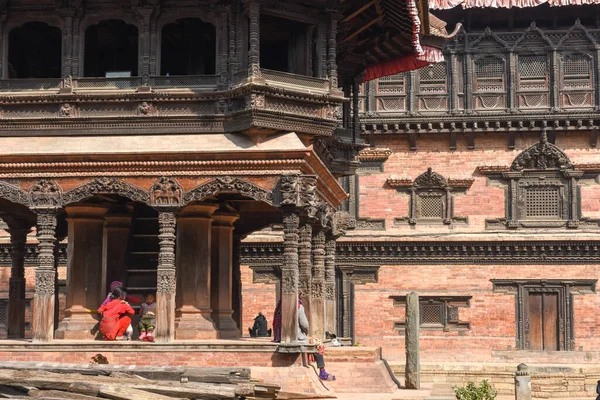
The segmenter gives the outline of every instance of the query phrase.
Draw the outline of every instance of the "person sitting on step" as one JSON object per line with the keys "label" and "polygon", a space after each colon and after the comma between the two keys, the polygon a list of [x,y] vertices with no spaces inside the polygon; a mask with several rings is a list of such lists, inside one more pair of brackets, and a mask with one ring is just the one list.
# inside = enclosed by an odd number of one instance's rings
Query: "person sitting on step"
{"label": "person sitting on step", "polygon": [[140,320],[139,324],[140,334],[139,339],[145,341],[153,342],[154,340],[153,332],[156,325],[156,308],[155,297],[153,293],[148,293],[145,298],[145,302],[141,304],[140,311]]}
{"label": "person sitting on step", "polygon": [[124,290],[118,287],[116,287],[112,292],[112,299],[107,305],[103,305],[97,310],[102,315],[102,319],[100,323],[100,331],[103,335],[105,340],[109,341],[120,340],[128,340],[124,335],[131,322],[131,315],[135,315],[135,312],[131,306],[126,302],[126,294]]}
{"label": "person sitting on step", "polygon": [[[124,291],[125,291],[123,283],[120,281],[113,281],[110,285],[110,291],[102,305],[105,306],[112,300],[114,299],[112,296],[112,292],[115,288],[119,288]],[[125,299],[128,303],[140,304],[143,300],[137,296],[133,296],[127,295]],[[124,336],[130,341],[133,333],[133,329],[131,325],[127,329]]]}
{"label": "person sitting on step", "polygon": [[254,320],[255,321],[253,327],[249,329],[250,337],[271,337],[271,331],[267,329],[267,320],[265,316],[260,312]]}

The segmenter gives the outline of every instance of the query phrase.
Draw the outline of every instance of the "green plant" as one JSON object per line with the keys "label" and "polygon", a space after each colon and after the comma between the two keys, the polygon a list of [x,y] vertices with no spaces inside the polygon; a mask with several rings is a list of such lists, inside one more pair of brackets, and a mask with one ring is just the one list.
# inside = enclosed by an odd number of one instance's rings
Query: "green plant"
{"label": "green plant", "polygon": [[454,391],[455,395],[458,400],[494,400],[498,394],[496,390],[487,380],[483,380],[478,386],[472,382],[468,382],[465,386],[461,387],[455,386]]}

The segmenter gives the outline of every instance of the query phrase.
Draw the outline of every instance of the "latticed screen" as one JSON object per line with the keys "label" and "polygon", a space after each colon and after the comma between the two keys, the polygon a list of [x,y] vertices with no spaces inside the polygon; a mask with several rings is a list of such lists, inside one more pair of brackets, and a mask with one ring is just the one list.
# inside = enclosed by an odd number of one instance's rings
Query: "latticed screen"
{"label": "latticed screen", "polygon": [[401,94],[405,93],[405,82],[406,74],[402,73],[398,74],[380,78],[378,80],[378,93],[388,93]]}
{"label": "latticed screen", "polygon": [[420,314],[421,324],[428,324],[443,325],[443,311],[444,303],[420,303]]}
{"label": "latticed screen", "polygon": [[475,63],[475,90],[481,92],[495,92],[504,90],[504,64],[502,60],[498,58],[490,56],[479,58]]}
{"label": "latticed screen", "polygon": [[537,188],[526,189],[526,217],[545,217],[560,218],[560,192],[558,187],[541,187]]}
{"label": "latticed screen", "polygon": [[565,55],[563,61],[563,81],[564,89],[590,89],[592,86],[592,61],[590,57],[582,54],[573,54],[569,55]]}
{"label": "latticed screen", "polygon": [[532,56],[519,56],[519,88],[522,90],[547,90],[549,87],[548,78],[549,74],[548,69],[548,60],[546,55],[534,55]]}
{"label": "latticed screen", "polygon": [[447,80],[446,63],[439,63],[426,67],[419,70],[420,85],[420,92],[425,94],[430,93],[445,93],[447,90]]}
{"label": "latticed screen", "polygon": [[0,328],[5,329],[6,329],[8,320],[8,301],[6,300],[0,300]]}
{"label": "latticed screen", "polygon": [[422,195],[419,196],[420,204],[420,218],[430,218],[443,219],[443,201],[441,196],[426,196]]}

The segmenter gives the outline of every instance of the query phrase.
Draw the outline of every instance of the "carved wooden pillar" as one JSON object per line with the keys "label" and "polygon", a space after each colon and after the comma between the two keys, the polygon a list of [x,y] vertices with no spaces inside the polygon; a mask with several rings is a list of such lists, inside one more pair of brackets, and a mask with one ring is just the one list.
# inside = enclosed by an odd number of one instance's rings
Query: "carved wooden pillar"
{"label": "carved wooden pillar", "polygon": [[54,335],[55,289],[55,284],[56,274],[55,265],[56,225],[57,227],[56,209],[51,208],[47,209],[42,209],[37,211],[37,221],[36,226],[38,243],[35,292],[33,306],[33,342],[48,342],[52,340]]}
{"label": "carved wooden pillar", "polygon": [[551,109],[555,111],[560,110],[560,70],[559,66],[560,64],[560,60],[557,49],[553,49],[551,55],[552,59],[551,86],[551,98],[552,100],[551,105]]}
{"label": "carved wooden pillar", "polygon": [[25,334],[25,296],[26,284],[24,272],[25,247],[27,236],[31,229],[27,228],[11,227],[9,231],[11,239],[11,259],[12,257],[11,275],[9,281],[8,325],[7,330],[9,340],[10,339],[24,338]]}
{"label": "carved wooden pillar", "polygon": [[408,96],[408,110],[410,115],[413,115],[418,112],[417,95],[417,87],[418,78],[417,71],[412,71],[408,72],[409,81]]}
{"label": "carved wooden pillar", "polygon": [[328,75],[327,72],[328,71],[327,46],[328,41],[327,38],[328,33],[326,17],[325,15],[321,15],[317,27],[316,56],[318,58],[316,59],[317,70],[313,71],[317,77],[324,78]]}
{"label": "carved wooden pillar", "polygon": [[151,36],[150,29],[151,17],[155,9],[148,7],[141,7],[137,9],[137,11],[141,17],[141,26],[139,38],[141,63],[138,69],[138,73],[142,78],[142,85],[148,85],[148,78],[150,74],[150,55],[151,51],[150,47],[151,43]]}
{"label": "carved wooden pillar", "polygon": [[473,58],[471,53],[467,52],[465,55],[465,61],[466,69],[463,76],[464,76],[466,84],[465,97],[464,95],[465,109],[466,112],[471,112],[475,108],[474,104],[473,93],[473,82],[474,78],[473,73]]}
{"label": "carved wooden pillar", "polygon": [[177,250],[176,260],[177,276],[176,311],[176,324],[175,339],[213,339],[217,337],[216,330],[211,315],[211,291],[215,289],[211,284],[211,243],[212,239],[211,230],[213,214],[219,207],[211,204],[188,205],[177,217]]}
{"label": "carved wooden pillar", "polygon": [[105,207],[93,205],[67,206],[68,238],[67,251],[68,255],[67,276],[66,313],[56,332],[56,337],[60,339],[93,339],[92,329],[98,324],[96,311],[102,303],[106,287],[102,287],[103,237],[104,221],[103,217],[107,210]]}
{"label": "carved wooden pillar", "polygon": [[312,298],[311,294],[312,276],[312,225],[305,221],[300,228],[299,233],[299,249],[298,253],[299,273],[299,288],[302,292],[302,299],[305,312],[309,321],[309,325],[312,330],[311,314]]}
{"label": "carved wooden pillar", "polygon": [[232,305],[232,280],[233,232],[234,228],[233,224],[239,219],[239,215],[234,213],[219,211],[213,215],[212,238],[212,250],[211,303],[213,311],[213,319],[217,328],[217,334],[219,338],[240,338],[241,332],[232,317],[233,312]]}
{"label": "carved wooden pillar", "polygon": [[261,76],[260,65],[260,4],[254,0],[248,6],[249,30],[249,39],[248,62],[248,76],[255,78]]}
{"label": "carved wooden pillar", "polygon": [[175,311],[176,277],[175,262],[176,218],[174,210],[168,209],[159,209],[159,257],[157,273],[157,293],[156,300],[157,304],[156,317],[156,342],[173,342],[175,333]]}
{"label": "carved wooden pillar", "polygon": [[284,232],[284,260],[282,268],[282,293],[281,297],[282,307],[282,327],[281,342],[286,343],[297,342],[298,312],[298,285],[299,281],[298,262],[298,239],[299,215],[297,211],[293,209],[291,210],[284,210],[283,216]]}
{"label": "carved wooden pillar", "polygon": [[360,83],[358,79],[354,79],[352,83],[352,139],[355,144],[358,138],[359,138],[360,132],[359,106],[359,87]]}
{"label": "carved wooden pillar", "polygon": [[508,57],[509,68],[508,69],[509,74],[508,75],[509,82],[508,87],[508,92],[507,101],[508,103],[506,108],[509,110],[515,111],[518,109],[517,100],[517,81],[518,83],[517,74],[517,55],[513,52],[509,52]]}
{"label": "carved wooden pillar", "polygon": [[241,239],[240,235],[234,235],[233,240],[233,249],[232,264],[233,268],[232,275],[232,305],[233,313],[232,317],[236,323],[239,330],[242,332],[242,317],[243,303],[242,294],[241,271],[240,253],[241,247]]}
{"label": "carved wooden pillar", "polygon": [[230,17],[228,23],[229,32],[228,35],[228,66],[229,76],[228,78],[230,83],[234,81],[234,76],[238,71],[239,66],[238,63],[238,59],[236,54],[237,48],[237,33],[238,20],[239,16],[236,10],[231,9],[230,13]]}
{"label": "carved wooden pillar", "polygon": [[324,319],[325,322],[324,331],[331,334],[336,333],[337,322],[336,317],[336,304],[335,281],[335,263],[336,239],[329,235],[325,244],[325,258],[324,265],[325,269],[324,274],[324,306],[325,310]]}
{"label": "carved wooden pillar", "polygon": [[116,281],[124,282],[127,277],[127,267],[126,263],[127,253],[127,247],[129,238],[132,215],[125,213],[110,213],[104,216],[103,247],[102,279],[101,290],[108,292],[109,288],[111,282]]}
{"label": "carved wooden pillar", "polygon": [[463,71],[457,71],[457,55],[454,51],[450,53],[448,68],[449,66],[450,84],[448,85],[449,95],[449,102],[450,100],[449,108],[451,112],[456,112],[458,109],[458,96],[459,88],[458,89],[459,76],[458,75],[463,73]]}
{"label": "carved wooden pillar", "polygon": [[62,16],[64,27],[63,31],[62,46],[62,76],[72,76],[72,61],[73,39],[73,12],[67,12]]}
{"label": "carved wooden pillar", "polygon": [[322,340],[324,339],[324,317],[325,305],[324,301],[325,267],[325,242],[326,240],[325,233],[322,229],[318,229],[313,236],[313,278],[311,286],[311,321],[310,326],[312,335]]}
{"label": "carved wooden pillar", "polygon": [[342,336],[345,338],[350,338],[353,333],[351,328],[352,320],[352,299],[351,292],[353,284],[350,278],[351,272],[347,270],[342,270],[343,277],[342,290],[343,313],[342,320],[343,329]]}
{"label": "carved wooden pillar", "polygon": [[337,57],[337,33],[338,15],[333,13],[329,14],[329,27],[328,42],[327,65],[327,74],[329,78],[330,82],[330,90],[337,90],[338,88]]}
{"label": "carved wooden pillar", "polygon": [[219,19],[219,31],[218,35],[219,41],[218,46],[218,65],[219,63],[218,71],[220,79],[219,84],[221,88],[226,89],[228,82],[228,52],[229,48],[228,33],[228,16],[227,12],[221,12]]}

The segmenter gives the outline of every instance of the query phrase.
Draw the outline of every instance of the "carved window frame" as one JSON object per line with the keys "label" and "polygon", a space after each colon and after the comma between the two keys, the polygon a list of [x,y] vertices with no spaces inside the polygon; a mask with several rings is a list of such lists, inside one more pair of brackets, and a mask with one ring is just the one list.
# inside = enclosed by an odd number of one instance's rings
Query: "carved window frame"
{"label": "carved window frame", "polygon": [[[473,61],[473,65],[474,93],[504,93],[506,90],[507,74],[506,61],[504,57],[495,55],[486,54],[475,58]],[[478,71],[482,64],[489,64],[488,68],[491,68],[492,62],[496,63],[496,66],[501,66],[501,71],[495,76],[481,76],[485,71]],[[489,83],[498,82],[500,87],[501,88],[483,89],[481,88],[491,84]]]}
{"label": "carved window frame", "polygon": [[[409,73],[404,72],[384,77],[378,79],[376,85],[376,97],[375,110],[379,113],[407,112],[408,108],[407,98],[409,91],[410,77]],[[394,101],[395,99],[402,106],[399,108],[387,109],[386,102]]]}
{"label": "carved window frame", "polygon": [[[563,151],[553,144],[549,143],[544,130],[540,142],[526,149],[515,158],[509,171],[496,174],[491,172],[492,177],[496,177],[505,187],[505,219],[486,219],[486,229],[493,229],[501,227],[508,229],[515,229],[564,228],[575,229],[583,225],[587,228],[598,228],[598,220],[581,216],[581,191],[578,181],[584,177],[584,172],[575,170],[574,166]],[[528,215],[528,209],[527,194],[535,190],[554,190],[558,193],[557,215]],[[539,209],[548,208],[549,204],[533,204]]]}
{"label": "carved window frame", "polygon": [[[441,331],[445,332],[456,331],[466,331],[470,330],[470,322],[460,320],[460,308],[469,308],[472,296],[451,296],[429,295],[419,296],[420,329],[428,331]],[[435,313],[435,308],[439,308],[440,318],[439,323],[427,323],[423,321],[424,311],[424,307],[431,307]],[[406,296],[390,296],[395,307],[406,307]],[[394,330],[399,331],[401,334],[405,332],[406,321],[395,323]]]}
{"label": "carved window frame", "polygon": [[7,299],[0,299],[0,331],[6,331],[8,328],[8,310],[9,300]]}
{"label": "carved window frame", "polygon": [[493,291],[515,296],[516,330],[516,349],[521,350],[530,350],[530,345],[526,339],[529,326],[529,322],[526,317],[528,314],[526,310],[529,293],[554,293],[558,294],[559,305],[558,309],[559,333],[559,351],[575,351],[573,295],[590,294],[596,294],[597,279],[563,280],[538,280],[516,279],[512,280],[492,279]]}
{"label": "carved window frame", "polygon": [[419,81],[419,94],[423,95],[442,94],[448,94],[448,66],[446,62],[442,62],[422,68],[418,70]]}
{"label": "carved window frame", "polygon": [[[472,184],[473,180],[449,180],[429,168],[426,172],[418,176],[414,181],[391,178],[387,180],[388,185],[402,191],[408,192],[410,197],[409,216],[395,219],[396,224],[408,223],[410,225],[422,224],[429,225],[451,225],[457,223],[467,223],[467,217],[454,216],[454,197],[456,193],[464,192]],[[424,215],[423,208],[425,199],[439,198],[441,208],[439,217],[435,217],[428,215]]]}

